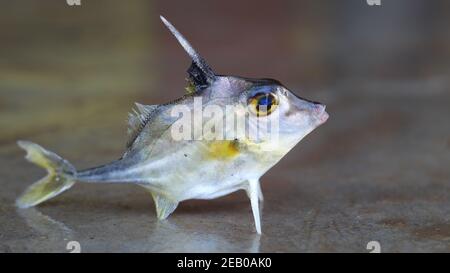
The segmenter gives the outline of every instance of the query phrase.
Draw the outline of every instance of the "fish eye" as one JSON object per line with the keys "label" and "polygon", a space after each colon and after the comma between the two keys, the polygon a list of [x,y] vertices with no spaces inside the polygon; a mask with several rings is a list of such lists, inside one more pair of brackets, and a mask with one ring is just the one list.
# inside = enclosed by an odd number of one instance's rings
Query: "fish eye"
{"label": "fish eye", "polygon": [[277,108],[278,104],[278,99],[276,95],[270,92],[266,93],[261,93],[254,94],[248,101],[248,105],[252,113],[256,114],[258,117],[261,116],[267,116],[269,115]]}

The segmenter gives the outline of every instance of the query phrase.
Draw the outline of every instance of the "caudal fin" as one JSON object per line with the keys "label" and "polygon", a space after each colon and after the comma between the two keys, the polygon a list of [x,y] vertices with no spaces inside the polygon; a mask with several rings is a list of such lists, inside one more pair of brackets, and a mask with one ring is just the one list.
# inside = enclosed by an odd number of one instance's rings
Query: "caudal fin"
{"label": "caudal fin", "polygon": [[76,169],[67,161],[55,154],[34,143],[27,141],[18,141],[17,144],[27,152],[26,159],[47,170],[48,174],[43,178],[31,185],[26,190],[16,201],[16,205],[21,208],[28,208],[39,204],[57,195],[70,188],[75,183]]}

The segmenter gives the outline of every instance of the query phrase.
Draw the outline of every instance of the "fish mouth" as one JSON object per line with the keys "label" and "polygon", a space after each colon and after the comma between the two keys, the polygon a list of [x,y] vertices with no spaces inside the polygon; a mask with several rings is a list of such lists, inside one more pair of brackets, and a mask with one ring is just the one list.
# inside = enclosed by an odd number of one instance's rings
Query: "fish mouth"
{"label": "fish mouth", "polygon": [[329,114],[325,111],[326,107],[326,105],[320,104],[315,104],[314,107],[314,115],[317,121],[318,121],[318,125],[322,125],[323,124],[328,120],[329,116]]}

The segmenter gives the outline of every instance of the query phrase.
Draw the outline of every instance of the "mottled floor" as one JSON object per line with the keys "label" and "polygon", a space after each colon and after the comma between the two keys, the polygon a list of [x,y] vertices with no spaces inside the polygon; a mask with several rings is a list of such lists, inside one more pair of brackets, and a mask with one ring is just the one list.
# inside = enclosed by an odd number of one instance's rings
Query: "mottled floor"
{"label": "mottled floor", "polygon": [[[138,187],[123,185],[78,185],[72,190],[35,209],[27,210],[16,210],[13,205],[14,199],[29,183],[43,175],[42,171],[29,164],[22,158],[23,154],[13,143],[2,146],[0,162],[3,169],[1,181],[1,251],[64,251],[67,241],[75,240],[81,243],[83,251],[273,251],[279,252],[304,251],[366,251],[366,244],[373,240],[380,242],[383,251],[450,251],[450,138],[450,124],[446,121],[450,113],[448,92],[438,87],[429,93],[413,95],[407,100],[396,90],[372,96],[370,90],[341,92],[337,97],[325,92],[318,93],[329,103],[330,121],[310,135],[262,179],[265,196],[263,219],[263,236],[255,235],[250,207],[246,196],[242,191],[214,201],[185,201],[167,222],[157,222],[151,197]],[[93,127],[63,128],[35,135],[25,136],[57,151],[80,167],[105,162],[118,156],[121,141],[113,125],[101,129]]]}
{"label": "mottled floor", "polygon": [[[450,95],[447,63],[440,58],[414,59],[422,69],[415,71],[409,58],[424,48],[434,48],[439,57],[441,47],[433,47],[433,41],[450,41],[436,39],[424,44],[411,42],[415,49],[404,52],[401,42],[393,55],[376,55],[347,48],[329,50],[316,34],[334,32],[326,22],[310,32],[292,15],[286,20],[283,11],[296,6],[291,3],[280,8],[261,8],[259,17],[248,19],[245,10],[235,16],[246,22],[241,29],[237,20],[216,15],[230,13],[234,10],[214,9],[216,28],[221,22],[222,34],[215,33],[212,24],[204,30],[216,39],[205,38],[193,18],[209,19],[195,16],[183,19],[181,6],[176,12],[160,3],[159,9],[142,1],[139,7],[118,4],[107,6],[85,6],[76,13],[59,6],[60,15],[50,19],[13,4],[7,7],[33,16],[1,16],[0,23],[16,27],[14,31],[2,33],[0,82],[0,252],[65,252],[68,241],[79,241],[83,252],[365,252],[369,241],[378,241],[383,252],[450,252]],[[245,192],[239,192],[216,200],[184,202],[167,221],[157,222],[151,197],[139,187],[130,185],[95,185],[77,184],[73,189],[34,209],[19,210],[14,207],[14,200],[29,184],[44,175],[43,171],[25,161],[23,152],[14,144],[18,138],[36,142],[68,159],[79,168],[105,163],[120,156],[125,146],[126,116],[134,101],[150,104],[160,103],[183,94],[183,72],[189,61],[158,21],[157,14],[163,13],[190,36],[219,72],[280,78],[290,88],[311,99],[326,103],[331,117],[327,123],[312,133],[261,179],[265,198],[262,221],[263,235],[255,234],[250,205]],[[348,60],[345,55],[353,50],[357,59]],[[273,20],[265,20],[268,10],[275,13]],[[303,9],[311,15],[312,0]],[[270,65],[265,67],[257,57],[262,56]],[[246,36],[250,29],[256,30],[251,39]],[[267,33],[274,35],[273,39],[263,40]],[[331,60],[341,66],[328,66]],[[379,52],[376,46],[366,51]],[[404,56],[401,61],[391,56]],[[225,37],[237,37],[230,42]],[[343,24],[341,30],[351,26]],[[255,49],[255,42],[262,46]]]}

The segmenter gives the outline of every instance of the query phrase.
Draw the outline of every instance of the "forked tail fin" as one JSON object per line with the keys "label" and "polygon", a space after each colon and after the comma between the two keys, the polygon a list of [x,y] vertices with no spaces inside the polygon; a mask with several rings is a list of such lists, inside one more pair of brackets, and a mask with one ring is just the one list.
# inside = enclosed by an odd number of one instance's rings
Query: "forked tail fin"
{"label": "forked tail fin", "polygon": [[27,141],[18,141],[17,144],[27,152],[26,159],[47,170],[48,174],[43,178],[31,185],[26,190],[16,201],[16,205],[21,208],[28,208],[39,204],[59,194],[73,186],[75,182],[76,173],[76,169],[67,161],[55,154],[34,143]]}

